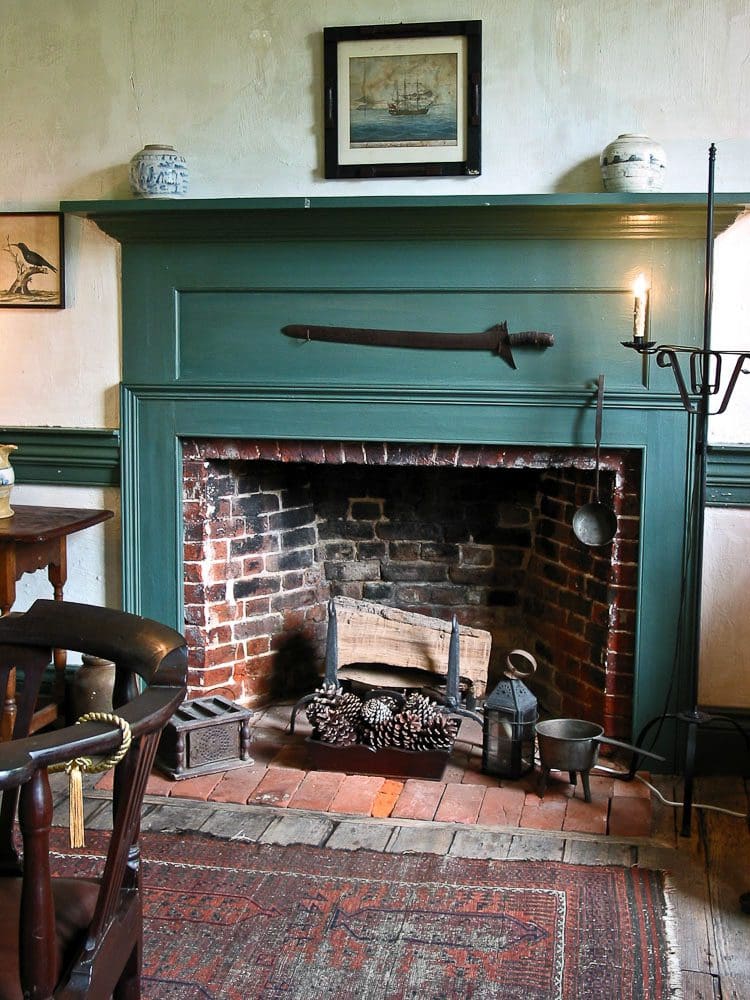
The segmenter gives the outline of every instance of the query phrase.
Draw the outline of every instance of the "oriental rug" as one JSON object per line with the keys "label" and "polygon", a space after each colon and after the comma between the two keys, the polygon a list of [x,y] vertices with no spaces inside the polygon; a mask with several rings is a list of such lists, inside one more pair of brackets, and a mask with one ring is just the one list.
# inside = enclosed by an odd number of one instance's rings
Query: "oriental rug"
{"label": "oriental rug", "polygon": [[[394,854],[255,844],[191,835],[146,834],[143,838],[145,909],[143,1000],[256,1000],[311,1000],[316,997],[388,1000],[660,1000],[680,994],[663,873],[635,868],[540,862],[479,860],[419,854]],[[56,837],[55,869],[60,874],[93,874],[101,863],[101,834],[91,830],[87,849],[72,851]]]}

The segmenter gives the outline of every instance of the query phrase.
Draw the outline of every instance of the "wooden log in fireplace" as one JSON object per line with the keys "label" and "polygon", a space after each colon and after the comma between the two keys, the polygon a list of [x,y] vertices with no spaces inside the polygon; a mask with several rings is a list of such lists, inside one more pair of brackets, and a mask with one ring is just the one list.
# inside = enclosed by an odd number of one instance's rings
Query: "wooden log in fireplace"
{"label": "wooden log in fireplace", "polygon": [[[371,687],[405,687],[422,686],[430,681],[442,683],[447,674],[452,622],[372,602],[337,596],[333,601],[336,609],[338,677],[361,682]],[[491,646],[491,633],[485,630],[464,626],[460,628],[459,644],[461,675],[471,681],[474,695],[482,698],[486,689]]]}

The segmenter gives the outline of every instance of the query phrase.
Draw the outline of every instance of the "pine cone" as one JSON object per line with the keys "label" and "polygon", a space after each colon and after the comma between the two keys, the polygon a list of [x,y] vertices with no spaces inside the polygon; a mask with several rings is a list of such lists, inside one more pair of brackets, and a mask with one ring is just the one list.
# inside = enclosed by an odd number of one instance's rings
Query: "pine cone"
{"label": "pine cone", "polygon": [[346,692],[337,700],[337,710],[343,715],[355,724],[359,721],[361,715],[363,704],[360,698],[355,694],[351,692]]}
{"label": "pine cone", "polygon": [[330,710],[343,693],[341,689],[332,684],[324,684],[314,691],[312,700],[306,705],[305,710],[308,719],[313,727],[317,727],[318,719],[322,717],[327,718]]}
{"label": "pine cone", "polygon": [[436,716],[439,711],[437,703],[432,700],[428,697],[415,692],[410,695],[405,703],[404,710],[416,716],[425,724]]}
{"label": "pine cone", "polygon": [[350,692],[343,693],[343,689],[332,684],[324,684],[314,692],[314,696],[306,708],[306,714],[313,727],[313,736],[324,742],[340,745],[356,743],[362,705],[360,698]]}
{"label": "pine cone", "polygon": [[403,710],[393,715],[380,727],[378,746],[390,746],[402,749],[411,749],[415,738],[415,734],[421,730],[422,724],[420,720],[415,714]]}
{"label": "pine cone", "polygon": [[344,716],[334,712],[325,720],[320,722],[315,731],[315,735],[322,742],[338,745],[349,745],[357,742],[357,730],[353,723]]}
{"label": "pine cone", "polygon": [[454,718],[437,712],[432,719],[422,727],[420,731],[414,735],[412,749],[419,750],[432,750],[451,751],[459,726],[458,720]]}
{"label": "pine cone", "polygon": [[380,725],[392,716],[395,703],[393,699],[387,698],[371,698],[363,703],[361,711],[361,716],[363,723],[369,726],[375,726]]}
{"label": "pine cone", "polygon": [[360,721],[360,738],[362,743],[377,749],[384,745],[383,740],[383,733],[384,727],[393,714],[397,704],[393,698],[385,697],[371,698],[364,702],[362,706]]}

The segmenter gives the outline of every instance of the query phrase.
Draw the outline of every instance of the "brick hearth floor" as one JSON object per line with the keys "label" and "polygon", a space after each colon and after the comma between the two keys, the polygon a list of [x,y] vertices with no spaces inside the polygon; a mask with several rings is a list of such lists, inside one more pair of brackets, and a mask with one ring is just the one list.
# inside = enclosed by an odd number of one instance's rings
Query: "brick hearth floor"
{"label": "brick hearth floor", "polygon": [[[652,831],[652,801],[650,789],[640,781],[627,782],[593,771],[590,778],[592,802],[586,804],[580,782],[575,788],[562,779],[568,776],[552,774],[543,799],[536,792],[538,774],[530,774],[519,780],[501,779],[481,773],[481,727],[471,720],[463,720],[456,744],[441,780],[397,779],[310,769],[304,738],[311,732],[303,711],[298,714],[294,736],[287,730],[292,705],[280,705],[255,714],[252,721],[251,763],[237,768],[175,781],[155,770],[150,777],[146,795],[219,803],[247,804],[352,816],[455,823],[491,827],[648,838]],[[96,790],[111,791],[113,772],[108,772],[96,784]],[[606,765],[625,771],[628,763],[600,760]]]}

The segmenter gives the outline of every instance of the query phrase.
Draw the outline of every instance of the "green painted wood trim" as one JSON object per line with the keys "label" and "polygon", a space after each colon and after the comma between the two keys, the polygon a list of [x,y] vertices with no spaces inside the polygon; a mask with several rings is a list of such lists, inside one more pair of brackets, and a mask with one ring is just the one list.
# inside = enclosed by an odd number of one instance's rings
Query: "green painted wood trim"
{"label": "green painted wood trim", "polygon": [[[364,394],[350,388],[348,396],[308,388],[303,395],[235,391],[229,396],[216,390],[191,393],[155,387],[145,393],[141,387],[122,387],[122,415],[129,432],[123,438],[123,520],[125,581],[124,596],[126,609],[183,627],[182,496],[172,485],[181,482],[181,443],[185,437],[212,437],[340,439],[340,428],[346,427],[351,440],[475,442],[500,444],[522,440],[527,446],[554,447],[556,442],[591,445],[594,413],[590,398],[570,392],[566,401],[540,408],[535,394],[519,392],[511,402],[499,392],[476,398],[459,391],[447,394],[412,392],[411,400],[395,394],[362,404]],[[685,478],[683,450],[674,448],[674,438],[684,439],[684,413],[679,406],[638,412],[631,406],[616,407],[613,400],[607,414],[608,446],[640,449],[643,457],[642,505],[649,515],[642,520],[641,592],[659,593],[659,601],[644,605],[637,621],[637,658],[650,666],[638,674],[634,705],[634,732],[665,707],[675,710],[692,701],[693,678],[691,662],[682,662],[676,687],[670,686],[680,609],[684,514],[689,488],[679,489]],[[661,732],[660,748],[673,762],[678,735],[668,723]],[[668,502],[654,502],[653,498],[667,495]]]}
{"label": "green painted wood trim", "polygon": [[18,444],[18,451],[13,453],[11,460],[15,471],[16,482],[20,484],[56,484],[76,486],[117,486],[119,482],[120,449],[119,432],[115,429],[81,429],[2,426],[0,436],[4,442]]}
{"label": "green painted wood trim", "polygon": [[709,447],[707,467],[707,502],[708,506],[733,507],[743,507],[750,506],[750,447],[722,447]]}
{"label": "green painted wood trim", "polygon": [[[123,243],[147,241],[159,243],[183,240],[225,241],[238,238],[291,239],[432,239],[437,240],[519,238],[697,238],[705,235],[706,196],[686,193],[642,195],[587,193],[574,194],[442,197],[318,198],[83,201],[61,202],[61,212],[93,219],[102,230]],[[715,226],[717,233],[728,227],[750,204],[750,193],[722,194],[715,197]]]}

